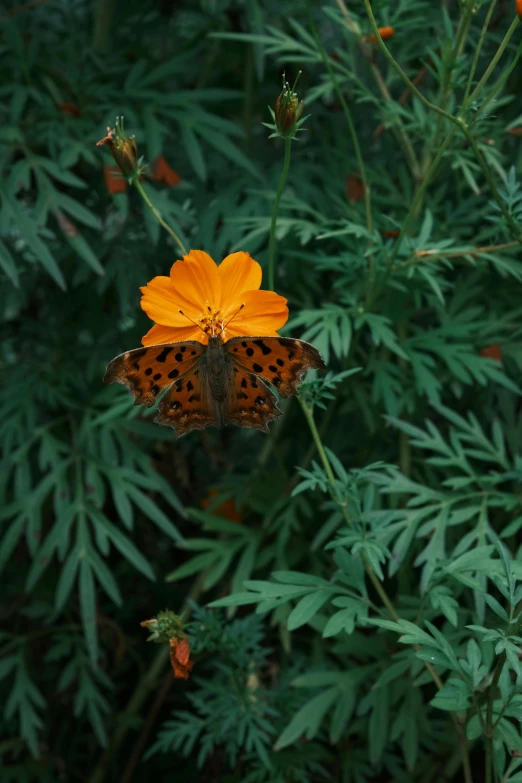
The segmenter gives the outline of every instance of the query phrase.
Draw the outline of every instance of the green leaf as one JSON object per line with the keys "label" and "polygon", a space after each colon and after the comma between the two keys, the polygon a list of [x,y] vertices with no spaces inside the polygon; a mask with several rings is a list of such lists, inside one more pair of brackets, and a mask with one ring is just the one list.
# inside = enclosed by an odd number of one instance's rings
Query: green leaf
{"label": "green leaf", "polygon": [[0,238],[0,268],[12,282],[15,287],[19,288],[19,278],[16,264],[9,250],[2,240]]}
{"label": "green leaf", "polygon": [[156,524],[161,531],[178,543],[183,544],[183,538],[177,529],[164,513],[151,499],[132,484],[127,484],[127,493],[134,502],[150,520]]}
{"label": "green leaf", "polygon": [[316,696],[306,703],[294,716],[288,725],[277,739],[274,750],[278,751],[292,744],[302,736],[305,735],[307,739],[313,739],[316,735],[323,719],[327,712],[335,701],[339,693],[336,687],[333,687]]}
{"label": "green leaf", "polygon": [[91,660],[96,663],[98,656],[98,645],[97,626],[96,605],[94,581],[90,563],[85,555],[81,558],[80,568],[79,591],[81,618],[85,636]]}
{"label": "green leaf", "polygon": [[310,621],[325,603],[331,598],[331,594],[319,591],[304,596],[293,609],[287,621],[287,626],[289,631],[295,630]]}

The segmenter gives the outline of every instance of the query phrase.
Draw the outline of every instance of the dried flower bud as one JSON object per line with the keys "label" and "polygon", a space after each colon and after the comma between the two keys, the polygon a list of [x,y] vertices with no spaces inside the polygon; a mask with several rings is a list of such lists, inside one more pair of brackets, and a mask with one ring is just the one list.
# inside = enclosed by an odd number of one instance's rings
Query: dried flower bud
{"label": "dried flower bud", "polygon": [[114,129],[108,127],[107,132],[107,136],[97,142],[97,146],[107,145],[124,176],[130,179],[140,175],[142,170],[138,160],[138,153],[137,144],[134,136],[126,137],[123,128],[123,119],[117,118]]}
{"label": "dried flower bud", "polygon": [[157,613],[157,617],[140,622],[141,626],[145,627],[149,630],[150,634],[148,641],[160,643],[168,643],[170,647],[170,658],[175,677],[187,679],[192,668],[193,664],[190,660],[190,649],[189,642],[183,630],[183,619],[170,610]]}
{"label": "dried flower bud", "polygon": [[304,102],[300,102],[295,91],[295,87],[301,71],[300,70],[291,89],[283,73],[283,90],[276,100],[275,109],[275,123],[277,131],[284,137],[293,136],[296,130],[297,123],[303,112],[304,108]]}

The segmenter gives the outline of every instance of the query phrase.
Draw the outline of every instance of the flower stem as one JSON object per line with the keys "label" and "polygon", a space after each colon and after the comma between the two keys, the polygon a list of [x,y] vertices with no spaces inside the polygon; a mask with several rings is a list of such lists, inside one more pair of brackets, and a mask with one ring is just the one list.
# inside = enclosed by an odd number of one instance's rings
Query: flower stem
{"label": "flower stem", "polygon": [[186,256],[187,251],[181,240],[174,231],[163,219],[160,213],[155,207],[146,193],[141,183],[137,178],[133,183],[147,206],[151,211],[160,224],[167,232],[177,244],[182,254]]}
{"label": "flower stem", "polygon": [[482,77],[476,86],[469,99],[470,103],[473,101],[486,83],[497,64],[520,21],[521,20],[516,15],[509,28],[496,53]]}
{"label": "flower stem", "polygon": [[[337,482],[316,425],[313,414],[313,410],[303,398],[298,398],[311,432],[315,444],[329,482],[331,496],[339,506],[348,526],[353,524],[345,504],[339,502],[336,493],[336,486]],[[397,622],[400,618],[382,583],[368,562],[365,556],[361,554],[362,561],[366,572],[376,592],[392,617]],[[472,779],[467,740],[461,721],[456,715],[452,713],[451,718],[454,724],[459,742],[465,783],[473,783]],[[424,661],[425,668],[427,669],[439,690],[443,689],[443,682],[433,666],[429,661]],[[422,648],[414,643],[413,647],[417,650]]]}
{"label": "flower stem", "polygon": [[506,660],[506,656],[504,652],[499,658],[496,665],[491,683],[489,687],[486,712],[486,734],[485,741],[486,745],[485,764],[485,783],[492,783],[492,738],[494,733],[493,720],[493,710],[495,691]]}
{"label": "flower stem", "polygon": [[[371,234],[372,226],[371,193],[366,173],[366,169],[362,155],[361,148],[351,113],[338,82],[337,78],[333,70],[328,56],[319,38],[313,19],[310,0],[308,0],[308,12],[309,26],[324,63],[334,87],[343,110],[352,142],[357,163],[363,187],[367,232]],[[373,288],[375,277],[375,265],[373,255],[369,254],[369,282],[368,295]]]}
{"label": "flower stem", "polygon": [[476,113],[474,118],[475,122],[478,117],[495,97],[516,66],[522,54],[522,40],[521,40],[514,58],[512,62],[499,78],[490,93]]}
{"label": "flower stem", "polygon": [[497,0],[491,0],[490,6],[487,13],[481,32],[477,46],[475,50],[471,68],[469,74],[462,103],[463,105],[467,105],[469,95],[480,53],[482,49],[483,43],[488,30],[489,25]]}
{"label": "flower stem", "polygon": [[279,205],[287,178],[290,163],[291,145],[291,138],[285,138],[285,150],[284,163],[274,204],[272,215],[270,231],[269,246],[268,272],[269,284],[269,289],[273,291],[275,283],[275,234]]}

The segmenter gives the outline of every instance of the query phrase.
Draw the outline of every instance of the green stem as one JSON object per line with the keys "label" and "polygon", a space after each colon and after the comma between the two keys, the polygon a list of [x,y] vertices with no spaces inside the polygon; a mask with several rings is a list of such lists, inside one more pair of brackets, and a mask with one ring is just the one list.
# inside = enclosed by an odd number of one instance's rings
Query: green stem
{"label": "green stem", "polygon": [[[165,644],[161,644],[144,676],[138,682],[124,710],[125,718],[117,726],[93,773],[89,779],[89,783],[102,783],[108,773],[109,764],[115,757],[116,753],[132,724],[133,717],[139,714],[150,692],[157,687],[158,679],[169,663],[170,647]],[[183,616],[184,622],[188,622],[192,609],[191,602],[197,602],[203,590],[203,582],[207,572],[202,572],[196,578],[180,612]]]}
{"label": "green stem", "polygon": [[516,66],[522,54],[522,39],[512,62],[499,79],[482,105],[480,106],[475,115],[475,122],[478,117],[485,109],[487,106],[494,98]]}
{"label": "green stem", "polygon": [[493,710],[495,691],[506,660],[506,656],[504,652],[498,659],[493,675],[492,681],[488,691],[488,696],[486,712],[486,730],[487,732],[485,740],[486,744],[485,763],[485,783],[492,783],[492,739],[494,731],[493,726]]}
{"label": "green stem", "polygon": [[[316,425],[312,409],[301,396],[299,400],[316,446],[317,450],[325,471],[327,475],[332,493],[335,495],[336,481],[335,477]],[[348,524],[352,524],[346,509],[346,515]]]}
{"label": "green stem", "polygon": [[473,59],[468,79],[462,104],[467,105],[469,95],[473,78],[475,74],[476,68],[485,37],[487,33],[489,25],[497,0],[491,0],[490,6],[487,13],[481,32],[477,46],[475,50]]}
{"label": "green stem", "polygon": [[[440,104],[441,108],[445,109],[448,103],[451,94],[452,76],[457,59],[461,56],[468,34],[473,12],[473,6],[470,2],[461,17],[458,28],[454,47],[442,81],[440,93]],[[435,130],[432,141],[429,145],[428,156],[424,168],[429,162],[431,154],[431,150],[437,149],[440,139],[441,132],[443,128],[443,117],[439,114],[437,121]]]}
{"label": "green stem", "polygon": [[496,66],[506,47],[509,41],[520,21],[521,20],[516,15],[508,30],[496,53],[485,72],[472,93],[469,99],[470,103],[472,102],[487,82],[492,72]]}
{"label": "green stem", "polygon": [[452,115],[433,103],[426,99],[409,78],[399,64],[394,58],[384,43],[379,33],[378,28],[371,6],[370,0],[364,0],[364,2],[372,31],[375,36],[377,43],[379,47],[390,64],[408,86],[412,93],[428,108],[444,117],[454,123],[458,123],[457,118]]}
{"label": "green stem", "polygon": [[392,266],[396,258],[405,234],[408,228],[413,215],[417,212],[418,207],[421,202],[428,187],[448,146],[456,131],[456,127],[452,127],[449,131],[436,156],[432,161],[426,173],[422,182],[419,186],[411,203],[410,208],[406,217],[402,224],[399,235],[393,248],[389,263],[390,268]]}
{"label": "green stem", "polygon": [[290,163],[291,147],[292,138],[285,138],[285,152],[283,169],[281,175],[272,213],[271,225],[270,227],[269,250],[268,269],[269,289],[273,291],[275,283],[275,235],[279,205],[287,178]]}
{"label": "green stem", "polygon": [[109,47],[111,26],[116,6],[116,0],[97,0],[95,11],[93,38],[93,48],[102,51],[106,51]]}
{"label": "green stem", "polygon": [[[367,229],[369,234],[372,232],[371,194],[358,137],[350,110],[347,104],[331,65],[330,60],[319,38],[312,15],[311,8],[311,2],[308,0],[308,12],[309,26],[321,56],[335,89],[338,98],[341,104],[346,120],[354,149],[356,160],[363,186]],[[375,270],[373,256],[369,256],[369,288],[372,289],[375,276]]]}
{"label": "green stem", "polygon": [[513,234],[519,242],[522,242],[522,231],[507,208],[505,203],[500,196],[495,182],[492,176],[491,171],[477,145],[475,140],[466,124],[463,120],[459,120],[462,130],[482,169],[492,194]]}
{"label": "green stem", "polygon": [[[344,503],[340,503],[336,497],[336,479],[314,420],[313,411],[303,398],[299,398],[300,403],[311,432],[317,450],[327,476],[332,497],[340,507],[346,522],[350,526],[352,522],[348,511]],[[374,572],[364,555],[361,556],[367,574],[374,588],[391,615],[395,621],[399,621],[400,617],[380,580]],[[460,746],[465,783],[473,783],[471,773],[467,740],[461,723],[456,715],[452,714],[451,718],[455,726]],[[439,690],[443,689],[443,682],[430,662],[424,660],[424,665],[429,672]],[[421,650],[420,645],[413,645],[416,650]]]}
{"label": "green stem", "polygon": [[155,207],[146,193],[141,183],[137,178],[133,183],[147,206],[151,211],[160,224],[167,232],[177,244],[182,254],[186,256],[187,252],[181,240],[173,230],[163,219],[160,213]]}

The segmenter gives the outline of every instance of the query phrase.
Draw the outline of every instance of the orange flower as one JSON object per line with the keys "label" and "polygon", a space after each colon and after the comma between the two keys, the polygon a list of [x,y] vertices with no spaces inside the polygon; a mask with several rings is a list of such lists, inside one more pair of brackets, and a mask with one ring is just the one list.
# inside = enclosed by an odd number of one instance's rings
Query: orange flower
{"label": "orange flower", "polygon": [[170,646],[170,659],[174,672],[175,678],[180,678],[187,679],[194,664],[190,660],[190,646],[187,638],[179,639],[174,637],[169,640]]}
{"label": "orange flower", "polygon": [[235,502],[232,498],[229,498],[217,506],[215,504],[216,499],[221,493],[215,489],[210,489],[201,502],[201,508],[205,509],[209,509],[209,513],[215,516],[220,517],[232,522],[241,523],[242,519],[241,515]]}
{"label": "orange flower", "polygon": [[[391,38],[394,36],[395,32],[394,28],[390,26],[383,27],[379,27],[378,30],[380,37],[383,41]],[[363,39],[368,42],[376,44],[377,42],[377,37],[374,35],[370,35],[368,36],[364,36]]]}
{"label": "orange flower", "polygon": [[516,0],[516,12],[518,17],[522,19],[522,0]]}
{"label": "orange flower", "polygon": [[142,344],[146,346],[188,340],[195,340],[207,345],[209,335],[216,334],[226,340],[236,336],[277,336],[277,330],[285,324],[288,318],[286,299],[271,291],[260,291],[262,272],[260,265],[246,252],[241,251],[229,254],[218,267],[208,254],[201,250],[192,250],[181,260],[177,260],[171,268],[170,277],[159,276],[140,289],[143,293],[141,307],[155,324],[142,339]]}
{"label": "orange flower", "polygon": [[499,362],[502,362],[502,354],[500,345],[495,343],[482,349],[480,352],[481,357],[489,358],[493,359]]}
{"label": "orange flower", "polygon": [[124,179],[118,166],[112,166],[104,165],[104,174],[107,190],[111,194],[126,192],[127,186],[127,180]]}
{"label": "orange flower", "polygon": [[166,160],[163,156],[158,156],[152,163],[150,168],[151,178],[172,187],[177,185],[181,182],[181,178],[177,172],[171,168]]}

